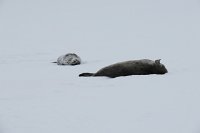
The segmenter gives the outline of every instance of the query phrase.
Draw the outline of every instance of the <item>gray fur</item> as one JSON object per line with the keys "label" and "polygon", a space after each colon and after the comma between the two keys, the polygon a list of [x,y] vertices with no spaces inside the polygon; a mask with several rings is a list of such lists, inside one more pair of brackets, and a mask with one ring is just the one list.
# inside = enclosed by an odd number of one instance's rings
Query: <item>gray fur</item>
{"label": "gray fur", "polygon": [[85,77],[94,76],[106,76],[112,78],[113,78],[121,76],[137,75],[141,75],[158,74],[164,74],[168,72],[164,65],[160,63],[160,59],[155,61],[147,59],[143,59],[141,60],[135,60],[122,62],[118,63],[105,67],[101,69],[95,73],[83,73],[78,76],[82,77],[81,76]]}
{"label": "gray fur", "polygon": [[59,65],[77,65],[81,64],[81,58],[77,55],[73,53],[70,53],[63,55],[58,58],[57,61],[58,62],[54,62],[52,63],[57,63]]}

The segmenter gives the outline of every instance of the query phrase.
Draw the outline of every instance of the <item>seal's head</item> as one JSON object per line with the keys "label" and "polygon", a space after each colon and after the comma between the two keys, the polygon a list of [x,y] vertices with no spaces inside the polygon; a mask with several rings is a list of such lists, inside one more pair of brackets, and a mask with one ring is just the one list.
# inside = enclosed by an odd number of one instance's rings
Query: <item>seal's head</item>
{"label": "seal's head", "polygon": [[161,59],[157,59],[159,60],[155,60],[155,73],[160,74],[164,74],[168,72],[164,65],[161,63],[160,64]]}

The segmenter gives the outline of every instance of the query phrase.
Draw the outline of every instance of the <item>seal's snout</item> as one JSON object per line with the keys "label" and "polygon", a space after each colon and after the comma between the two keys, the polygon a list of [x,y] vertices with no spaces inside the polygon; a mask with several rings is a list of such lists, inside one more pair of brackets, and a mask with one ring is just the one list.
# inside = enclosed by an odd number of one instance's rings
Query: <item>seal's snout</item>
{"label": "seal's snout", "polygon": [[72,60],[71,64],[74,65],[80,64],[80,61],[76,59],[75,59],[73,60]]}

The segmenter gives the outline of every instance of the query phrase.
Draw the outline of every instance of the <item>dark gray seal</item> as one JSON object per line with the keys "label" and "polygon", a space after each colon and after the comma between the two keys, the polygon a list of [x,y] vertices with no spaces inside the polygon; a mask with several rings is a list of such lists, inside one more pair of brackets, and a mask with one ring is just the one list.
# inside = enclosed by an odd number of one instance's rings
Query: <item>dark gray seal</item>
{"label": "dark gray seal", "polygon": [[143,59],[141,60],[135,60],[122,62],[111,65],[108,66],[101,69],[95,73],[83,73],[78,76],[82,77],[97,76],[106,76],[112,78],[118,77],[121,76],[137,75],[141,75],[158,74],[164,74],[168,72],[164,65],[160,63],[160,59],[155,61],[147,59]]}
{"label": "dark gray seal", "polygon": [[58,62],[54,62],[52,63],[57,63],[59,65],[77,65],[81,64],[81,58],[77,55],[73,53],[70,53],[63,55],[58,58],[57,61]]}

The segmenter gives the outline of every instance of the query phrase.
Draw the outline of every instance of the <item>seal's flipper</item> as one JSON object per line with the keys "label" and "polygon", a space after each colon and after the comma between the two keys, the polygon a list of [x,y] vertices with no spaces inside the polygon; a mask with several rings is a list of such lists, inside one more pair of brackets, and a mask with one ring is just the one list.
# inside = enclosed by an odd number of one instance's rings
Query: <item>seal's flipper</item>
{"label": "seal's flipper", "polygon": [[78,77],[87,77],[94,76],[94,73],[83,73],[78,75],[80,76]]}
{"label": "seal's flipper", "polygon": [[157,59],[159,60],[155,60],[155,63],[159,65],[161,60],[162,59]]}

